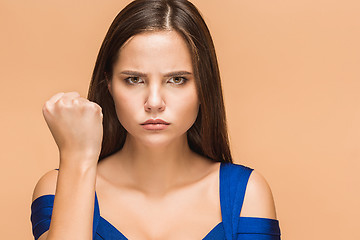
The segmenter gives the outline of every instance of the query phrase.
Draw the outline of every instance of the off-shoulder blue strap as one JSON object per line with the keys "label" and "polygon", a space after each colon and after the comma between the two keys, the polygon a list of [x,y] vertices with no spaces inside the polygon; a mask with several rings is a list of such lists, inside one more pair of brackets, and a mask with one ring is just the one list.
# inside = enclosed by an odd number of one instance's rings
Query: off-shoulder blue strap
{"label": "off-shoulder blue strap", "polygon": [[45,232],[49,229],[53,207],[54,197],[54,195],[43,195],[33,201],[31,205],[31,215],[32,229],[35,240],[36,240]]}
{"label": "off-shoulder blue strap", "polygon": [[[36,240],[45,232],[49,230],[51,219],[52,214],[55,195],[43,195],[34,200],[31,206],[31,218],[33,234]],[[93,224],[93,239],[95,239],[97,227],[98,227],[100,216],[98,204],[97,199],[95,199],[94,215]]]}
{"label": "off-shoulder blue strap", "polygon": [[[49,230],[51,219],[52,214],[55,195],[51,194],[47,194],[49,195],[44,195],[39,197],[32,202],[31,207],[31,218],[33,234],[36,240],[45,232]],[[94,216],[93,219],[93,239],[97,239],[96,236],[96,232],[99,222],[100,218],[100,214],[98,200],[95,192]]]}
{"label": "off-shoulder blue strap", "polygon": [[222,218],[222,222],[224,223],[224,227],[226,238],[228,240],[236,239],[237,232],[238,228],[240,214],[249,177],[253,169],[240,165],[229,163],[221,163],[220,170],[220,195]]}
{"label": "off-shoulder blue strap", "polygon": [[281,236],[279,225],[279,221],[274,219],[263,218],[249,217],[240,217],[239,220],[238,227],[237,231],[241,239],[247,240],[248,239],[258,239],[260,238],[266,240],[280,240],[280,234]]}

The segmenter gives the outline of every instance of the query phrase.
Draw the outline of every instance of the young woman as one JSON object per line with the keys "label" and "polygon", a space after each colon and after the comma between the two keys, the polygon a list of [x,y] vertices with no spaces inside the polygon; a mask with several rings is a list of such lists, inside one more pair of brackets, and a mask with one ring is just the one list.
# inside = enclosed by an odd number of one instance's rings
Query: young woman
{"label": "young woman", "polygon": [[280,239],[280,232],[271,191],[263,177],[252,169],[233,163],[229,149],[220,77],[213,43],[207,27],[197,9],[187,0],[138,0],[131,3],[119,13],[110,27],[99,52],[89,90],[88,99],[84,99],[75,92],[56,94],[44,104],[43,113],[59,149],[60,159],[59,169],[48,172],[39,181],[34,190],[31,217],[35,239],[74,239],[78,240],[101,239],[132,239],[136,240],[151,239],[163,240],[234,239]]}

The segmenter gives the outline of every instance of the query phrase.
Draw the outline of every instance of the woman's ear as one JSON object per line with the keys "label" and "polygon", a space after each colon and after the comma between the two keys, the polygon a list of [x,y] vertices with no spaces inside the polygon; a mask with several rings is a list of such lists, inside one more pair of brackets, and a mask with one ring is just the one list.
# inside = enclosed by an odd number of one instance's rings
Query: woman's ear
{"label": "woman's ear", "polygon": [[111,82],[112,81],[107,81],[107,85],[109,93],[112,95]]}
{"label": "woman's ear", "polygon": [[111,82],[111,81],[108,77],[107,73],[106,72],[104,73],[107,84],[108,90],[112,96]]}

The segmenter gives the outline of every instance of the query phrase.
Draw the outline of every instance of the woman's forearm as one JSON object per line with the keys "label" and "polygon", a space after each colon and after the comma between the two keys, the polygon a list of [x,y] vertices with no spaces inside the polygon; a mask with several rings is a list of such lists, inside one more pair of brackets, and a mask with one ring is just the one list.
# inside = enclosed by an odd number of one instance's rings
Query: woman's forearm
{"label": "woman's forearm", "polygon": [[48,233],[47,240],[65,240],[88,240],[92,239],[95,192],[96,177],[97,165],[83,166],[75,163],[81,162],[80,157],[68,156],[65,158],[72,158],[70,159],[61,159],[61,162],[72,162],[76,164],[60,164],[56,190],[50,228]]}

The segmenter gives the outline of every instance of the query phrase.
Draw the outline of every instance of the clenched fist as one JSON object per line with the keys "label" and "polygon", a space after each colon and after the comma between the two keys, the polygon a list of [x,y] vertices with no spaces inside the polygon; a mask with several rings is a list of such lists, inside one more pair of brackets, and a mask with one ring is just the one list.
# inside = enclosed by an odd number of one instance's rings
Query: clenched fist
{"label": "clenched fist", "polygon": [[74,157],[78,162],[76,164],[92,165],[96,164],[100,153],[103,133],[102,120],[103,116],[101,107],[97,104],[81,97],[78,92],[70,92],[68,93],[58,93],[51,97],[43,106],[43,114],[46,122],[52,134],[59,149],[60,156],[66,156],[65,158],[61,158],[60,161],[73,161]]}

